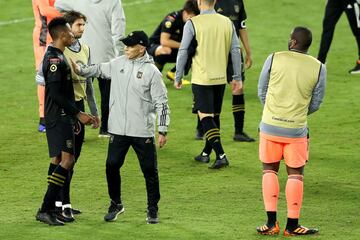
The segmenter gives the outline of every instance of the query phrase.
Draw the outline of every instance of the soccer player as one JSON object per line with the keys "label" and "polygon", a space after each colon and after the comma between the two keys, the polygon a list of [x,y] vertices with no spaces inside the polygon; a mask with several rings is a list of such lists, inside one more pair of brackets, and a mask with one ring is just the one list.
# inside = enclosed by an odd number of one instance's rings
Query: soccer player
{"label": "soccer player", "polygon": [[[246,69],[250,68],[252,64],[251,52],[246,25],[245,21],[247,17],[243,0],[218,0],[215,5],[215,9],[218,13],[228,17],[231,19],[237,31],[236,32],[237,36],[240,37],[241,42],[245,50],[245,66],[246,67],[242,66],[242,79],[244,83],[245,77],[245,67]],[[232,92],[232,109],[234,121],[234,130],[235,128],[233,139],[234,141],[247,142],[252,142],[256,141],[243,131],[244,126],[245,106],[244,90],[243,88],[237,92]],[[202,140],[204,133],[199,117],[197,123],[195,139],[198,140]],[[231,84],[233,72],[231,57],[230,56],[229,59],[227,69],[227,82]]]}
{"label": "soccer player", "polygon": [[[199,10],[197,4],[195,0],[186,0],[185,4],[181,10],[169,13],[162,21],[158,26],[150,38],[150,45],[147,49],[147,51],[154,59],[156,66],[162,71],[165,64],[168,63],[175,63],[178,51],[182,37],[183,33],[183,29],[185,22],[194,16],[199,14]],[[175,66],[172,70],[168,71],[166,76],[169,80],[174,81],[175,75]]]}
{"label": "soccer player", "polygon": [[288,45],[289,51],[277,52],[269,55],[265,62],[260,75],[258,86],[258,95],[264,107],[259,129],[260,133],[259,156],[263,166],[262,187],[263,198],[268,220],[266,224],[257,228],[258,234],[269,235],[278,234],[280,230],[277,220],[277,206],[279,193],[278,172],[281,159],[285,160],[288,177],[286,185],[287,215],[288,219],[284,233],[284,236],[305,235],[318,233],[317,229],[302,227],[299,223],[300,211],[302,206],[304,169],[305,165],[308,160],[309,135],[307,123],[307,116],[318,110],[324,96],[326,80],[326,70],[325,65],[307,53],[312,41],[312,35],[310,29],[303,27],[295,27],[291,33]]}
{"label": "soccer player", "polygon": [[328,0],[326,6],[325,12],[323,20],[323,29],[318,56],[318,60],[325,64],[328,52],[330,48],[334,33],[335,27],[343,12],[345,12],[350,26],[353,34],[356,40],[358,49],[358,59],[356,63],[355,67],[348,71],[352,74],[360,74],[360,13],[359,0]]}
{"label": "soccer player", "polygon": [[74,128],[75,118],[84,124],[90,124],[94,122],[93,117],[81,111],[76,107],[73,86],[71,79],[71,70],[63,54],[65,47],[70,46],[74,40],[69,26],[64,18],[60,17],[53,19],[48,26],[49,32],[53,40],[53,45],[48,47],[43,60],[43,70],[45,82],[45,121],[47,129],[46,133],[51,161],[48,172],[48,187],[41,207],[36,215],[36,220],[52,225],[63,225],[65,224],[57,219],[55,211],[55,199],[66,181],[74,163]]}
{"label": "soccer player", "polygon": [[170,120],[169,115],[170,112],[168,104],[167,91],[162,79],[162,75],[153,63],[152,59],[146,52],[149,42],[147,35],[142,31],[134,31],[122,40],[125,45],[125,56],[118,57],[109,62],[90,66],[80,66],[72,62],[79,74],[88,77],[100,76],[112,79],[111,84],[110,104],[111,108],[109,119],[109,132],[111,135],[108,148],[108,154],[106,164],[106,172],[108,187],[108,191],[111,201],[108,212],[104,217],[105,222],[115,221],[118,215],[124,212],[124,208],[121,197],[121,180],[120,171],[130,146],[135,150],[145,179],[147,195],[147,223],[152,224],[158,223],[158,204],[160,197],[159,182],[157,164],[157,155],[155,145],[155,123],[157,114],[158,132],[158,144],[160,148],[166,144],[167,138],[167,131]]}
{"label": "soccer player", "polygon": [[220,116],[222,105],[224,91],[227,80],[227,75],[226,70],[229,53],[232,59],[234,74],[232,77],[231,85],[233,93],[241,91],[242,86],[241,75],[241,62],[239,41],[233,23],[226,17],[216,13],[214,8],[215,0],[198,0],[198,4],[200,11],[200,15],[194,17],[187,21],[184,27],[184,32],[179,51],[176,64],[176,77],[174,85],[179,90],[182,85],[182,77],[184,73],[184,69],[189,55],[188,52],[189,46],[195,37],[197,43],[196,52],[192,59],[192,89],[194,100],[194,105],[193,110],[197,112],[205,133],[206,141],[205,146],[200,155],[196,156],[194,160],[204,163],[210,162],[210,154],[213,148],[216,154],[216,159],[210,167],[212,169],[218,169],[230,165],[222,146],[220,138]]}
{"label": "soccer player", "polygon": [[[35,23],[33,34],[33,44],[35,60],[35,68],[36,72],[38,72],[40,64],[43,58],[46,46],[51,42],[51,38],[49,34],[48,35],[47,25],[53,18],[61,15],[59,11],[54,8],[54,4],[55,0],[32,0],[32,6],[34,15]],[[38,99],[39,105],[39,120],[38,131],[44,133],[46,130],[44,116],[44,99],[45,89],[43,85],[38,85],[37,90]]]}
{"label": "soccer player", "polygon": [[[124,47],[121,41],[119,41],[125,37],[125,16],[121,0],[56,0],[55,7],[60,11],[69,11],[73,10],[78,11],[87,16],[87,26],[80,41],[88,45],[91,50],[91,62],[95,64],[107,62],[116,57],[124,54]],[[109,105],[110,88],[111,82],[106,79],[99,77],[98,81],[101,98],[101,124],[98,137],[110,137],[107,133],[108,127]]]}

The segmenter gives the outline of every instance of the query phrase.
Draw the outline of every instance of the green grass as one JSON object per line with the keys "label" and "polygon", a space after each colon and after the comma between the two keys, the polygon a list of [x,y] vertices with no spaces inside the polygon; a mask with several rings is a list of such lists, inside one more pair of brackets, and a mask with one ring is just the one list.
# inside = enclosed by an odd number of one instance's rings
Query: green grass
{"label": "green grass", "polygon": [[[203,142],[193,140],[195,124],[195,116],[191,114],[191,93],[189,85],[180,91],[175,90],[168,80],[164,80],[168,88],[171,112],[171,126],[166,147],[158,151],[161,190],[160,213],[161,224],[155,226],[145,225],[146,198],[144,182],[135,154],[131,151],[122,170],[123,182],[123,200],[127,211],[114,223],[105,223],[102,218],[109,204],[105,175],[105,160],[107,152],[107,140],[97,138],[97,130],[87,129],[86,140],[81,157],[76,167],[72,187],[72,204],[85,212],[77,217],[76,222],[60,228],[49,227],[34,220],[34,216],[41,203],[46,187],[46,177],[49,160],[45,135],[36,132],[38,117],[32,41],[33,21],[27,21],[20,23],[0,26],[0,74],[1,78],[0,97],[0,239],[181,239],[263,239],[255,234],[255,227],[265,221],[261,191],[261,165],[258,159],[258,143],[236,143],[232,141],[231,97],[228,88],[225,96],[222,118],[222,139],[232,167],[218,171],[209,171],[206,166],[195,163],[192,159],[202,148]],[[319,226],[320,234],[315,239],[360,239],[359,221],[360,203],[359,158],[360,132],[360,78],[346,73],[356,61],[356,44],[344,15],[337,26],[327,64],[328,80],[325,102],[319,112],[310,117],[311,145],[310,162],[306,168],[304,202],[300,222],[306,226]],[[325,1],[245,0],[248,17],[247,23],[253,54],[254,66],[247,72],[246,89],[246,131],[252,136],[257,136],[257,128],[261,115],[261,107],[257,97],[257,81],[263,62],[272,51],[286,50],[290,30],[297,25],[305,25],[312,28],[314,39],[310,54],[316,56],[319,44]],[[125,6],[127,21],[127,32],[142,28],[150,35],[165,14],[181,7],[183,1],[155,0],[141,5]],[[0,22],[21,18],[32,18],[31,1],[12,0],[8,1],[0,0],[1,11]],[[286,205],[284,191],[286,176],[283,164],[280,175],[281,191],[279,206],[279,221],[284,228],[286,217]],[[133,2],[129,0],[124,0],[125,5]]]}

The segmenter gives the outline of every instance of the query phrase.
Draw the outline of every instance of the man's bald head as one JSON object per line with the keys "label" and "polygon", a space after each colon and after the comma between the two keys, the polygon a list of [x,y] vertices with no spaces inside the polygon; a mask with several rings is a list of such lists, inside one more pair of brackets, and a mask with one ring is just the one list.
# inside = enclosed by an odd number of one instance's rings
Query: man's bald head
{"label": "man's bald head", "polygon": [[311,31],[307,28],[305,27],[299,26],[294,28],[291,34],[291,40],[295,40],[295,43],[293,47],[291,48],[306,52],[310,46],[312,42],[312,35]]}

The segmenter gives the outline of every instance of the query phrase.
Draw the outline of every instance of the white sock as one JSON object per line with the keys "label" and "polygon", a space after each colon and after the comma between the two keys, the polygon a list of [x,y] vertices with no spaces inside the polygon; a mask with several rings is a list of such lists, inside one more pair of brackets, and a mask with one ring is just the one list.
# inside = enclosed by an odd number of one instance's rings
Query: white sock
{"label": "white sock", "polygon": [[71,208],[71,204],[66,204],[62,206],[63,211],[65,208]]}
{"label": "white sock", "polygon": [[62,202],[60,201],[55,201],[55,206],[58,207],[62,207]]}

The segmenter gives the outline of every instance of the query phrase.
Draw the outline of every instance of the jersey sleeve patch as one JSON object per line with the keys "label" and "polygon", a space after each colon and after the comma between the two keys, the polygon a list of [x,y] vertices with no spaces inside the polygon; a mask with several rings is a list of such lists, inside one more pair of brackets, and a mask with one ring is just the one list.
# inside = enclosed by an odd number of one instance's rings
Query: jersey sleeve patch
{"label": "jersey sleeve patch", "polygon": [[50,67],[50,71],[52,72],[56,72],[57,70],[57,65],[55,64],[51,64]]}
{"label": "jersey sleeve patch", "polygon": [[165,27],[169,29],[170,27],[171,29],[172,23],[171,21],[170,21],[166,21],[165,23]]}

